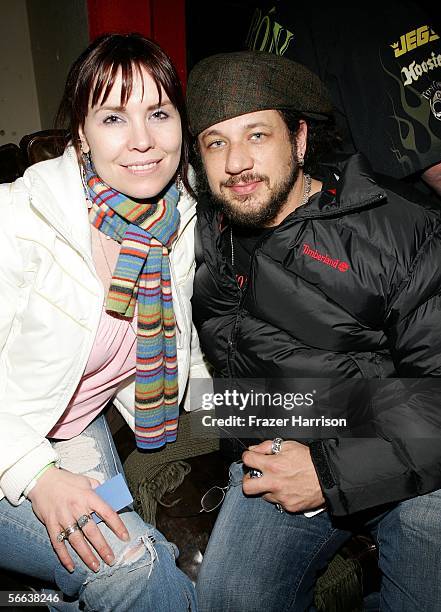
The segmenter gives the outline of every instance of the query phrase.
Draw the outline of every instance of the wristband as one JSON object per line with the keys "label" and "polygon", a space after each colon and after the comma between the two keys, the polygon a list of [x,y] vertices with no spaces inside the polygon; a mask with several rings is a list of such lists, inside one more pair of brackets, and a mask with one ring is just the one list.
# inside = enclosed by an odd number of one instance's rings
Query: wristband
{"label": "wristband", "polygon": [[56,462],[52,461],[42,468],[26,487],[23,492],[24,497],[28,498],[27,497],[30,492],[34,487],[37,483],[38,479],[52,466],[56,466]]}

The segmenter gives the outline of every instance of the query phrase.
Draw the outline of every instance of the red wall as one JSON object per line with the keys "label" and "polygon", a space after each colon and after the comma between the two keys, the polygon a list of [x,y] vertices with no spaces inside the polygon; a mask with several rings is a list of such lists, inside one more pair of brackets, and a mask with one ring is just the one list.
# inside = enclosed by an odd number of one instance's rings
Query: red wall
{"label": "red wall", "polygon": [[185,8],[185,0],[87,0],[89,25],[89,33],[90,41],[100,34],[117,32],[122,33],[137,32],[155,40],[168,54],[177,68],[181,81],[185,85],[187,76],[186,63]]}

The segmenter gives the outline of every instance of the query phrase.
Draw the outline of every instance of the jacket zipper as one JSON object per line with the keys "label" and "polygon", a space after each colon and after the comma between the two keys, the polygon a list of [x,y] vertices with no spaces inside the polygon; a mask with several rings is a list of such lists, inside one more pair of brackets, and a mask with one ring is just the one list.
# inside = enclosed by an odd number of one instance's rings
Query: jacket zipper
{"label": "jacket zipper", "polygon": [[227,366],[229,379],[234,377],[233,368],[233,362],[235,355],[235,343],[238,333],[239,324],[242,312],[243,306],[247,293],[249,285],[249,279],[251,275],[252,268],[256,251],[264,242],[269,236],[263,236],[255,244],[251,253],[250,260],[246,282],[244,288],[241,289],[237,281],[233,267],[232,269],[234,278],[237,286],[240,292],[240,298],[237,309],[235,320],[232,331],[228,340],[227,353]]}

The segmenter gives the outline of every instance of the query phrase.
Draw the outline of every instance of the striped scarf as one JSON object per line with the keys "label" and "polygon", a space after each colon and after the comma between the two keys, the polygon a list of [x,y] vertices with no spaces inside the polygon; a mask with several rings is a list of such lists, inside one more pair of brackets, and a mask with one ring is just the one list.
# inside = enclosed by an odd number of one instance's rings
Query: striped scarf
{"label": "striped scarf", "polygon": [[138,305],[137,349],[135,396],[135,436],[138,449],[154,449],[176,440],[178,415],[178,387],[175,327],[168,250],[176,237],[180,219],[177,207],[179,193],[175,185],[170,186],[161,199],[144,203],[138,203],[107,186],[89,166],[85,174],[88,196],[92,204],[90,215],[91,223],[100,231],[122,244],[106,302],[106,310],[128,318],[133,318],[136,301]]}

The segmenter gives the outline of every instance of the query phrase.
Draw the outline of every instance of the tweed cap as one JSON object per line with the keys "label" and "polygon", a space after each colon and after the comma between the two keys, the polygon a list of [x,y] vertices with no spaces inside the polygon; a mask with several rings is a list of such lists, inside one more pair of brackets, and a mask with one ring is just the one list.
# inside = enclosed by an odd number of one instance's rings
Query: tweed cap
{"label": "tweed cap", "polygon": [[326,88],[317,76],[302,65],[282,56],[258,51],[245,51],[213,55],[202,60],[194,66],[190,73],[187,88],[187,102],[190,127],[193,135],[197,135],[212,125],[243,114],[263,110],[294,110],[314,119],[325,120],[332,114],[332,105]]}

